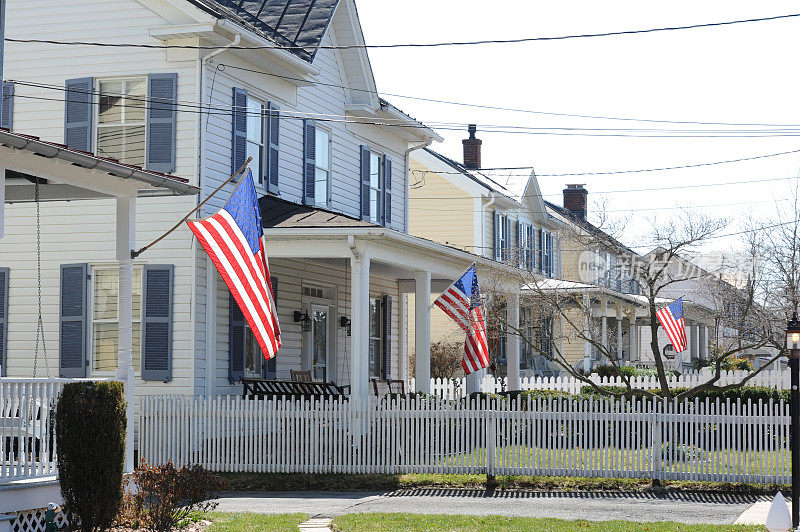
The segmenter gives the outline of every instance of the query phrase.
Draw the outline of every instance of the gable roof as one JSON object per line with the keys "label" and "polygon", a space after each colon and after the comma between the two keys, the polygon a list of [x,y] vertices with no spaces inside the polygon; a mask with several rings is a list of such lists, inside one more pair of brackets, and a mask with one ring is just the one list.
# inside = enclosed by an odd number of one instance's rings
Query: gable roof
{"label": "gable roof", "polygon": [[288,51],[310,63],[314,57],[329,25],[338,4],[339,0],[188,0],[193,4],[217,17],[227,19],[239,24],[273,41],[280,46],[287,47]]}
{"label": "gable roof", "polygon": [[296,228],[335,227],[379,227],[378,225],[350,216],[321,208],[298,204],[290,201],[272,196],[264,196],[259,199],[263,228]]}
{"label": "gable roof", "polygon": [[614,246],[634,255],[639,255],[635,251],[623,244],[615,238],[596,226],[584,219],[576,217],[566,209],[551,202],[544,200],[546,207],[554,211],[571,223],[593,235],[602,238]]}
{"label": "gable roof", "polygon": [[468,170],[463,164],[456,161],[429,148],[424,148],[424,151],[448,165],[473,181],[489,190],[503,195],[515,200],[517,199],[511,190],[504,186],[489,173],[485,171]]}

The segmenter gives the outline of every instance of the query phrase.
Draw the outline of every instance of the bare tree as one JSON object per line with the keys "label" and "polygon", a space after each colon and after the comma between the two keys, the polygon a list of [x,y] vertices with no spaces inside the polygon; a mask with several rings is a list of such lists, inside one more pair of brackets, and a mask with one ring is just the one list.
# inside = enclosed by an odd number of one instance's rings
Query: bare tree
{"label": "bare tree", "polygon": [[[592,314],[599,303],[619,292],[635,292],[639,307],[645,309],[650,335],[649,349],[653,359],[661,395],[667,398],[688,398],[704,390],[724,390],[742,386],[784,354],[773,315],[758,295],[763,295],[761,274],[754,270],[744,286],[733,286],[720,277],[722,268],[713,272],[694,266],[683,258],[694,253],[727,226],[726,221],[686,212],[672,220],[652,227],[645,241],[655,250],[644,256],[635,254],[606,232],[591,228],[581,220],[568,220],[561,235],[562,253],[583,253],[587,256],[580,260],[590,277],[578,283],[545,279],[535,273],[518,273],[518,282],[525,287],[520,305],[531,309],[532,323],[521,322],[519,327],[513,327],[501,314],[494,318],[495,323],[487,317],[488,327],[518,335],[527,346],[564,372],[590,385],[602,394],[652,396],[654,392],[634,388],[629,377],[620,369],[625,363],[614,340],[600,338]],[[717,354],[712,362],[711,375],[708,380],[690,389],[675,393],[669,386],[663,348],[659,343],[659,323],[656,312],[666,304],[665,295],[670,287],[683,282],[691,282],[706,287],[708,298],[735,305],[735,316],[729,314],[730,307],[706,308],[721,322],[738,333],[733,342],[726,338],[715,343]],[[625,388],[624,392],[610,391],[597,385],[572,364],[576,347],[588,345],[610,365],[618,370]],[[751,372],[738,383],[719,385],[722,369],[737,354],[766,346],[778,351],[766,365]],[[547,315],[560,324],[549,336],[536,325]],[[754,258],[761,250],[751,241],[748,251]],[[604,263],[602,268],[591,263],[598,255]]]}

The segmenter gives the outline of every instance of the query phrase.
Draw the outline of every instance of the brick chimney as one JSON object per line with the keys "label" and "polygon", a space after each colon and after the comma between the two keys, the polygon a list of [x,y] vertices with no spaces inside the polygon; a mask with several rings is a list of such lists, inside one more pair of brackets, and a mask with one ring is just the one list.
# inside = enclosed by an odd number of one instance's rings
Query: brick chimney
{"label": "brick chimney", "polygon": [[482,141],[476,138],[476,125],[473,124],[468,125],[469,139],[462,139],[463,147],[463,164],[468,169],[479,169],[481,166],[481,147]]}
{"label": "brick chimney", "polygon": [[585,189],[583,184],[567,184],[565,189],[563,189],[563,205],[565,209],[569,211],[571,215],[582,220],[586,220],[587,206],[587,201],[588,191]]}

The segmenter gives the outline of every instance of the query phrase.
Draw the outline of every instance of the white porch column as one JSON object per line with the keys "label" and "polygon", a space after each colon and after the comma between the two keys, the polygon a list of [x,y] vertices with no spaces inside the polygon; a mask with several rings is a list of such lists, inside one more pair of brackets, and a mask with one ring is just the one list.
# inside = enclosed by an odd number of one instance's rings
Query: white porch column
{"label": "white porch column", "polygon": [[699,348],[699,326],[694,322],[690,327],[690,336],[689,340],[690,344],[690,361],[698,358]]}
{"label": "white porch column", "polygon": [[206,258],[206,318],[205,369],[205,394],[208,398],[216,395],[216,339],[217,309],[217,270],[210,257]]}
{"label": "white porch column", "polygon": [[506,334],[507,350],[507,374],[508,390],[520,390],[520,353],[521,343],[518,331],[520,324],[519,292],[510,295],[507,305],[509,329]]}
{"label": "white porch column", "polygon": [[2,239],[4,235],[4,213],[5,191],[5,175],[6,171],[5,168],[0,168],[0,239]]}
{"label": "white porch column", "polygon": [[617,303],[616,324],[617,348],[617,360],[620,364],[623,359],[622,329],[622,310],[621,306]]}
{"label": "white porch column", "polygon": [[430,351],[431,337],[430,328],[431,272],[420,270],[415,272],[415,382],[416,392],[430,393]]}
{"label": "white porch column", "polygon": [[363,252],[359,257],[351,260],[351,292],[352,304],[351,333],[352,353],[350,381],[351,391],[351,397],[360,397],[366,399],[369,394],[369,278],[370,258]]}
{"label": "white porch column", "polygon": [[584,296],[584,307],[586,314],[584,322],[584,360],[583,362],[585,371],[589,371],[591,367],[592,349],[592,345],[588,339],[592,337],[591,322],[591,301],[589,296]]}
{"label": "white porch column", "polygon": [[708,326],[702,325],[699,329],[699,358],[706,360],[708,359],[708,347],[709,343],[708,332]]}
{"label": "white porch column", "polygon": [[127,421],[126,431],[125,472],[130,474],[134,469],[134,379],[134,371],[132,366],[133,304],[132,300],[133,284],[133,263],[130,252],[135,248],[135,198],[129,197],[118,197],[116,207],[116,255],[119,270],[118,307],[119,321],[118,354],[118,365],[116,377],[124,383],[124,390],[127,407],[126,411]]}
{"label": "white porch column", "polygon": [[[606,314],[607,309],[607,305],[605,301],[601,301],[601,340],[601,344],[606,350],[610,352],[608,340],[608,320]],[[604,356],[601,352],[601,356]]]}
{"label": "white porch column", "polygon": [[638,327],[636,324],[636,318],[634,314],[631,319],[630,327],[629,331],[630,351],[630,361],[639,361],[639,340]]}

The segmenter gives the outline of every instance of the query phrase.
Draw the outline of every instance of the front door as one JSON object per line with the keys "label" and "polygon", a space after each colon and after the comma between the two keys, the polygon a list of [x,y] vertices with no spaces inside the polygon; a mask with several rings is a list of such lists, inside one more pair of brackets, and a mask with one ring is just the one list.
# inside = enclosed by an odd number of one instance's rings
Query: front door
{"label": "front door", "polygon": [[328,382],[329,345],[330,307],[326,305],[311,304],[311,329],[310,333],[311,341],[311,367],[313,379],[316,381]]}

